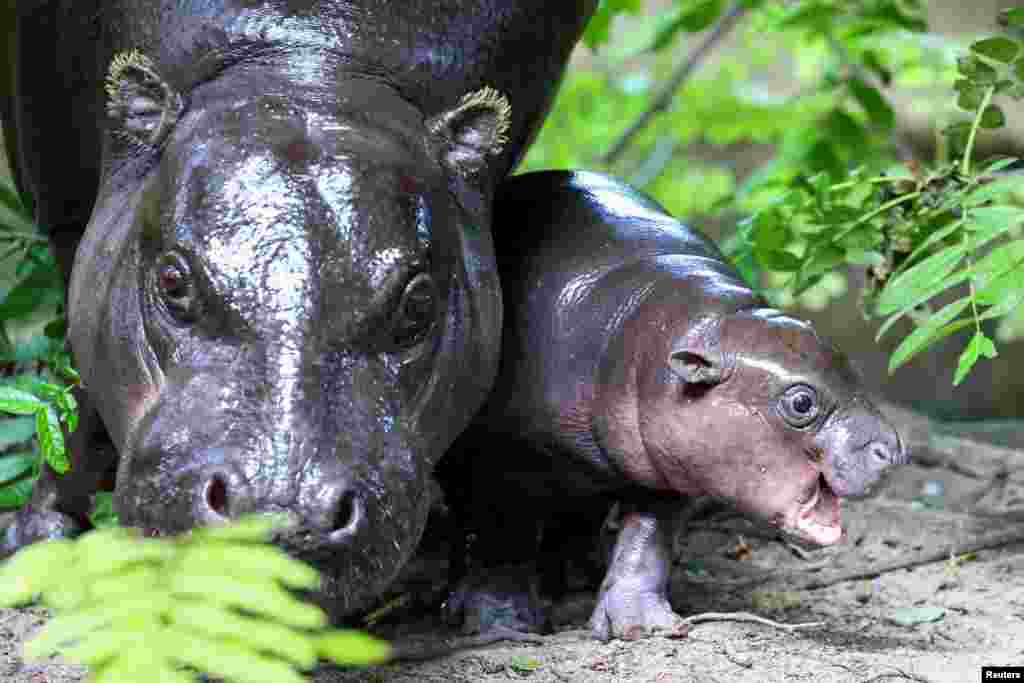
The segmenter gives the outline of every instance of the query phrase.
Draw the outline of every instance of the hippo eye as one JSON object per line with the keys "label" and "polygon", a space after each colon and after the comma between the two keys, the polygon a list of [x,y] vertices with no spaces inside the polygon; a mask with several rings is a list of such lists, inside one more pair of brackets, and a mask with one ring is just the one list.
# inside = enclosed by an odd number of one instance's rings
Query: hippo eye
{"label": "hippo eye", "polygon": [[797,385],[787,390],[780,400],[779,405],[779,411],[786,422],[794,427],[806,427],[819,416],[820,406],[817,395],[814,389],[806,385]]}
{"label": "hippo eye", "polygon": [[404,348],[415,344],[423,339],[426,334],[432,327],[437,317],[438,299],[437,288],[432,277],[425,273],[419,273],[406,286],[395,314],[393,329],[393,338],[396,345]]}
{"label": "hippo eye", "polygon": [[195,288],[187,262],[177,254],[167,254],[159,259],[156,265],[155,272],[156,287],[169,311],[178,318],[184,321],[190,321],[195,318],[196,310]]}

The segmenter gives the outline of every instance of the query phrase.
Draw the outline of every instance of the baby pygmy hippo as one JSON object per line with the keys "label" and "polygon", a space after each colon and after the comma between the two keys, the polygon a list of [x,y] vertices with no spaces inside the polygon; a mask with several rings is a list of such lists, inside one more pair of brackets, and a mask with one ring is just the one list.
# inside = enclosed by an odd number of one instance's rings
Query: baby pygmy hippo
{"label": "baby pygmy hippo", "polygon": [[678,222],[653,200],[606,176],[581,172],[543,172],[514,177],[501,186],[496,202],[494,232],[505,306],[501,366],[497,384],[482,412],[446,457],[438,473],[452,509],[475,539],[469,553],[474,564],[448,600],[449,613],[482,630],[494,625],[537,631],[545,623],[534,580],[542,535],[588,526],[598,529],[609,502],[620,501],[625,514],[590,624],[598,638],[629,638],[681,626],[668,601],[672,526],[685,496],[711,495],[768,521],[793,537],[818,545],[834,544],[843,537],[839,499],[866,493],[887,467],[907,461],[899,436],[868,399],[847,359],[807,323],[768,307],[706,237]]}

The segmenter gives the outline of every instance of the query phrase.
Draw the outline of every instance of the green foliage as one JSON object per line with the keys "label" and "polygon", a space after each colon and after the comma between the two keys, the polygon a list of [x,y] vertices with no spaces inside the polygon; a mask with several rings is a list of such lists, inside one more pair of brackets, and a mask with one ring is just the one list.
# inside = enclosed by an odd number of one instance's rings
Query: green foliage
{"label": "green foliage", "polygon": [[38,598],[57,615],[24,647],[27,658],[39,658],[57,654],[88,666],[96,683],[135,683],[140,680],[193,682],[202,671],[235,683],[299,683],[305,679],[297,672],[311,670],[320,658],[349,666],[384,662],[390,655],[390,646],[361,632],[329,630],[325,614],[317,607],[296,598],[292,591],[315,590],[319,581],[316,571],[264,542],[280,520],[256,516],[225,527],[201,529],[181,537],[157,539],[142,538],[127,528],[88,532],[76,541],[52,541],[27,547],[0,568],[0,605],[13,606]]}
{"label": "green foliage", "polygon": [[[616,13],[622,26],[640,25],[634,3],[603,3],[602,28],[589,43],[598,68],[571,73],[553,112],[523,168],[582,167],[612,172],[647,190],[679,216],[723,210],[749,216],[723,245],[744,275],[780,306],[798,301],[818,308],[845,290],[845,279],[836,271],[851,264],[868,267],[870,283],[862,298],[866,315],[883,317],[878,337],[890,332],[897,320],[908,318],[916,325],[891,355],[891,371],[957,330],[974,328],[952,379],[958,384],[977,361],[998,353],[986,320],[997,321],[1000,342],[1024,335],[1024,272],[1018,240],[1024,189],[1003,160],[975,167],[971,152],[980,133],[1006,124],[998,99],[1024,97],[1024,13],[1007,9],[999,17],[1011,35],[989,37],[971,44],[969,53],[954,61],[935,41],[916,38],[926,29],[921,3],[914,0],[803,0],[799,2],[741,2],[731,6],[745,11],[744,28],[730,57],[702,64],[674,95],[668,109],[635,137],[619,160],[609,164],[600,161],[622,130],[648,108],[680,58],[670,54],[687,35],[722,20],[730,3],[680,0],[639,28],[640,39],[628,39],[624,48],[607,29]],[[901,164],[895,113],[885,92],[888,87],[948,83],[966,117],[945,126],[945,150],[957,163]],[[776,154],[739,183],[730,169],[686,156],[697,144],[719,146],[752,142],[772,144]],[[800,91],[785,97],[759,85],[758,74],[794,62]]]}
{"label": "green foliage", "polygon": [[1024,176],[1001,174],[1014,160],[1001,159],[975,170],[971,154],[979,129],[1002,127],[1006,117],[992,98],[1001,93],[1017,99],[1024,97],[1024,59],[1020,43],[1007,37],[993,37],[972,43],[970,53],[957,60],[958,79],[955,83],[958,107],[973,114],[972,119],[945,128],[951,145],[961,149],[960,161],[930,170],[872,177],[862,170],[852,172],[844,182],[836,183],[824,173],[800,180],[773,206],[758,211],[741,229],[742,237],[734,253],[748,250],[765,270],[792,273],[786,285],[797,293],[813,284],[824,274],[845,263],[869,265],[870,283],[864,297],[866,313],[887,318],[879,329],[879,339],[902,317],[910,317],[918,327],[897,346],[890,360],[890,372],[950,334],[973,326],[974,332],[961,355],[952,381],[958,385],[980,358],[995,358],[998,349],[982,327],[982,321],[1001,319],[1013,314],[1024,300],[1024,241],[1017,238],[1024,211],[1016,200],[1024,194]]}
{"label": "green foliage", "polygon": [[6,176],[0,175],[0,269],[8,270],[7,287],[0,286],[0,413],[13,416],[0,418],[0,508],[17,508],[26,501],[43,462],[62,474],[69,468],[62,426],[74,432],[78,418],[77,406],[72,391],[78,377],[63,346],[65,324],[62,313],[64,291],[63,280],[47,248],[45,239],[34,226],[27,207]]}

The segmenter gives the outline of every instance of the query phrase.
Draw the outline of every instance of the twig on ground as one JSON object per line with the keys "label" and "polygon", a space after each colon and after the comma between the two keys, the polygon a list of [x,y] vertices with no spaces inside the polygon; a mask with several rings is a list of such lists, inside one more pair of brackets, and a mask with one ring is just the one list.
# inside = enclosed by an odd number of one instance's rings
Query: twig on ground
{"label": "twig on ground", "polygon": [[442,644],[436,645],[403,644],[399,643],[394,646],[393,654],[388,663],[424,661],[449,656],[465,650],[478,648],[504,641],[522,642],[533,644],[545,644],[545,639],[542,635],[520,632],[503,626],[495,625],[486,633],[477,635],[452,638]]}
{"label": "twig on ground", "polygon": [[789,632],[805,628],[821,626],[825,622],[808,622],[796,624],[787,624],[779,622],[746,612],[722,613],[709,612],[689,616],[683,619],[683,624],[693,624],[718,621],[733,621],[751,623],[756,623],[769,626]]}
{"label": "twig on ground", "polygon": [[780,538],[779,541],[794,555],[800,559],[805,561],[809,561],[814,558],[809,552],[793,543]]}
{"label": "twig on ground", "polygon": [[894,667],[894,671],[889,673],[885,673],[877,675],[862,682],[863,683],[872,683],[879,681],[896,678],[900,678],[918,682],[919,683],[933,683],[931,679],[915,674],[910,673]]}
{"label": "twig on ground", "polygon": [[742,3],[736,2],[726,11],[700,44],[674,72],[665,86],[657,95],[649,108],[634,120],[599,160],[603,164],[610,164],[617,160],[637,133],[645,127],[655,115],[667,109],[677,91],[711,50],[729,33],[748,10]]}

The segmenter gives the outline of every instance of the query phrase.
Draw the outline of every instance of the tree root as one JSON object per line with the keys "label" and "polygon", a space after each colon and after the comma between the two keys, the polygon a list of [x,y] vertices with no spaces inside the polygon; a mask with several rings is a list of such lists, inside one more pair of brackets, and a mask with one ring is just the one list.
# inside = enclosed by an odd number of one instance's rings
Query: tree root
{"label": "tree root", "polygon": [[809,622],[794,624],[785,624],[750,613],[744,612],[721,613],[713,612],[708,612],[689,616],[682,620],[684,624],[693,624],[720,621],[730,621],[761,624],[789,632],[801,629],[821,626],[826,622]]}

